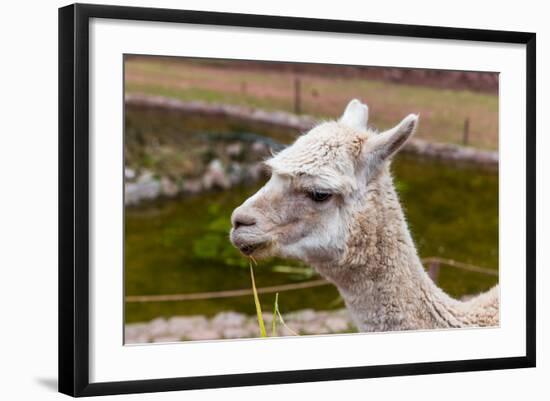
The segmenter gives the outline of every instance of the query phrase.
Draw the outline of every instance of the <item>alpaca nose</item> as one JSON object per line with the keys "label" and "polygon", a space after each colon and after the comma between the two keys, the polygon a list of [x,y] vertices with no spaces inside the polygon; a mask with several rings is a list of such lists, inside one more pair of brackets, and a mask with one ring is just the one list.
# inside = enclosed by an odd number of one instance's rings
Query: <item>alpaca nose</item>
{"label": "alpaca nose", "polygon": [[246,214],[242,212],[237,210],[232,216],[232,224],[234,229],[237,229],[242,226],[252,226],[256,224],[256,219],[252,215]]}

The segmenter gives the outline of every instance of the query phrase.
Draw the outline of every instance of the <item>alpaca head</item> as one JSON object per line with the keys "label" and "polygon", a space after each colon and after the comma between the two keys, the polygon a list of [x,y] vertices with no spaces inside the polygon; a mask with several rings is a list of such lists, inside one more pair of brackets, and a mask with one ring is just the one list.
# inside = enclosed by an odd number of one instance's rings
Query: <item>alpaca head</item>
{"label": "alpaca head", "polygon": [[386,166],[390,159],[413,133],[417,126],[418,116],[410,114],[395,127],[382,133],[376,133],[367,127],[368,107],[357,100],[351,100],[340,120],[322,123],[300,137],[291,145],[266,162],[272,174],[267,183],[233,212],[231,219],[233,226],[230,237],[233,244],[245,254],[256,257],[277,256],[296,259],[313,264],[338,262],[346,247],[356,213],[364,213],[364,198],[372,182],[389,173]]}

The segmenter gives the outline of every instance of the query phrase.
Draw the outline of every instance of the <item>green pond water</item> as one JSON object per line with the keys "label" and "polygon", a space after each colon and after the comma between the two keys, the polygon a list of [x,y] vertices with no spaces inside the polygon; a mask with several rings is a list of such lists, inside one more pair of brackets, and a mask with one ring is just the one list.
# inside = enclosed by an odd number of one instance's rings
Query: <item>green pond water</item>
{"label": "green pond water", "polygon": [[[248,262],[231,245],[228,238],[231,212],[264,183],[224,191],[213,192],[172,200],[159,201],[136,207],[127,207],[125,217],[125,294],[132,295],[180,294],[251,288]],[[433,161],[419,160],[402,154],[393,163],[392,168],[411,231],[421,257],[439,256],[498,270],[498,173],[467,167],[459,167]],[[125,322],[146,321],[161,316],[201,314],[211,316],[219,312],[232,310],[249,314],[256,313],[251,295],[233,298],[171,302],[125,303]],[[324,310],[344,307],[335,288],[328,286],[283,292],[279,296],[279,307],[283,313],[304,308]],[[446,291],[456,297],[486,290],[497,283],[498,277],[443,266],[437,283]],[[310,270],[296,262],[272,259],[260,262],[255,269],[256,285],[260,287],[311,280]],[[272,310],[275,294],[264,294],[260,297],[264,310]],[[288,273],[287,266],[300,267]]]}

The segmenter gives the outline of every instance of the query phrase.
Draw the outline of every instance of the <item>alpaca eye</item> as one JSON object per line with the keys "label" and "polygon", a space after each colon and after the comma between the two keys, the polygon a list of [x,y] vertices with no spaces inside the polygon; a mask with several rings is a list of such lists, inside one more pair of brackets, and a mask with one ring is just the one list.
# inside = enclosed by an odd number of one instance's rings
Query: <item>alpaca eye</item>
{"label": "alpaca eye", "polygon": [[332,195],[332,194],[327,192],[317,191],[313,190],[315,191],[308,192],[308,196],[311,199],[316,202],[323,202],[329,199]]}

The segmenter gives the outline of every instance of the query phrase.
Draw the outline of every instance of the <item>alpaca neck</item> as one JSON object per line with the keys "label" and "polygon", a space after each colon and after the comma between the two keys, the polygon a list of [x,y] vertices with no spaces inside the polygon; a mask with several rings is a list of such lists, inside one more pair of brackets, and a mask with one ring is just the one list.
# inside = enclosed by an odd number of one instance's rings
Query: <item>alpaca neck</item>
{"label": "alpaca neck", "polygon": [[318,270],[337,286],[360,331],[378,331],[437,328],[442,327],[460,327],[459,306],[460,302],[451,298],[436,286],[424,270],[411,237],[390,175],[385,170],[371,183],[361,207],[350,215],[350,223],[351,231],[342,260],[337,266],[318,266]]}

